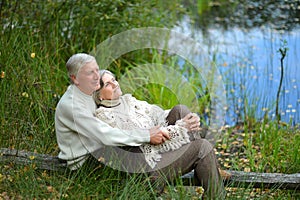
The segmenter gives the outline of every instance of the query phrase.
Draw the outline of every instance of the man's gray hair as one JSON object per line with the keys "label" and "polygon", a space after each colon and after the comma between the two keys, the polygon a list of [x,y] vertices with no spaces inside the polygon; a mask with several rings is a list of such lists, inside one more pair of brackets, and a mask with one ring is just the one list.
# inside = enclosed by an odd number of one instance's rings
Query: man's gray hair
{"label": "man's gray hair", "polygon": [[[79,69],[89,62],[97,60],[92,56],[88,54],[84,53],[78,53],[73,55],[72,55],[67,62],[66,65],[68,72],[69,78],[72,74],[73,75],[77,76]],[[73,84],[72,80],[71,78],[71,81]]]}

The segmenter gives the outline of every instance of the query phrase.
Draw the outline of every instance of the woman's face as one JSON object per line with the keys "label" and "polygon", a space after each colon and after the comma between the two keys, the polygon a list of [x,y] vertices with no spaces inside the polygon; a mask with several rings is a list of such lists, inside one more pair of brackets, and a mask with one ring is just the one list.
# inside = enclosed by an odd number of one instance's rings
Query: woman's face
{"label": "woman's face", "polygon": [[115,79],[115,77],[107,73],[106,73],[102,76],[103,86],[100,90],[100,92],[99,99],[106,100],[114,100],[119,98],[122,94],[122,93],[121,89],[118,83]]}

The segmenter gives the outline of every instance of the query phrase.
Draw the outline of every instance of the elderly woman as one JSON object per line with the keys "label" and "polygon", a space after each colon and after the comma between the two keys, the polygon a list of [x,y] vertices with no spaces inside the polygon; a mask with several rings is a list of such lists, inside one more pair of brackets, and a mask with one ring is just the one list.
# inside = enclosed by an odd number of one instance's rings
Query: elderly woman
{"label": "elderly woman", "polygon": [[180,174],[186,173],[194,169],[196,182],[204,188],[208,196],[215,197],[221,194],[223,190],[222,181],[217,167],[217,163],[212,145],[206,139],[194,139],[192,132],[199,131],[199,117],[195,114],[190,112],[186,106],[180,105],[176,106],[170,110],[166,111],[155,105],[150,104],[144,101],[138,100],[129,94],[122,95],[122,91],[114,75],[109,70],[100,70],[100,88],[93,95],[95,101],[98,107],[95,112],[95,116],[101,120],[107,123],[111,126],[126,130],[133,130],[137,128],[146,129],[155,126],[160,126],[160,129],[169,134],[170,139],[159,145],[144,144],[138,147],[133,147],[129,150],[136,153],[142,153],[146,162],[150,167],[151,174],[162,174],[170,180],[172,180]]}
{"label": "elderly woman", "polygon": [[[94,93],[94,98],[98,108],[95,113],[96,117],[114,127],[125,130],[132,130],[137,128],[146,129],[156,126],[160,126],[162,130],[168,133],[170,137],[170,139],[159,145],[144,144],[139,147],[144,154],[146,160],[150,167],[154,168],[161,157],[159,154],[165,152],[178,149],[185,144],[190,143],[190,136],[187,131],[195,131],[199,129],[199,118],[196,114],[190,113],[186,107],[182,106],[176,106],[171,113],[180,112],[184,113],[185,117],[176,121],[173,114],[168,117],[169,110],[165,111],[161,108],[155,105],[148,104],[147,102],[138,100],[129,94],[122,95],[121,89],[113,74],[107,70],[100,70],[100,89]],[[192,123],[192,127],[187,125]],[[173,116],[173,120],[171,116]]]}

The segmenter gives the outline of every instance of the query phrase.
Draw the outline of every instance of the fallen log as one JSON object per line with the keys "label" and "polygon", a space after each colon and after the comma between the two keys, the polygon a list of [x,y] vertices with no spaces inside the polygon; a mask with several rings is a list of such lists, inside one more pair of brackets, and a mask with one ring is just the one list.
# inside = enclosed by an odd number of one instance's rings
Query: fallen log
{"label": "fallen log", "polygon": [[[291,174],[273,173],[261,173],[251,172],[235,171],[227,170],[226,172],[231,175],[224,178],[224,182],[227,187],[244,187],[251,186],[257,188],[272,188],[283,189],[300,190],[300,173]],[[55,171],[68,169],[66,163],[61,161],[58,157],[45,154],[41,154],[20,150],[2,148],[0,151],[0,163],[8,163],[10,162],[23,165],[34,164],[37,168],[45,170],[53,170]],[[193,171],[187,174],[186,174],[181,177],[185,185],[193,185],[194,173]]]}
{"label": "fallen log", "polygon": [[35,164],[38,169],[48,170],[55,171],[63,170],[67,169],[67,165],[66,163],[61,161],[57,156],[53,156],[46,154],[40,154],[32,152],[30,152],[22,150],[11,149],[5,148],[1,148],[0,151],[0,163],[12,163],[24,165]]}
{"label": "fallen log", "polygon": [[[229,187],[244,187],[244,188],[248,187],[270,189],[270,188],[275,189],[300,190],[300,173],[291,174],[275,173],[265,173],[249,172],[237,171],[227,170],[225,171],[232,176],[228,177],[227,177],[223,179],[226,186]],[[187,174],[186,174],[181,177],[185,182],[185,184],[192,184],[194,176],[194,172],[193,171]]]}

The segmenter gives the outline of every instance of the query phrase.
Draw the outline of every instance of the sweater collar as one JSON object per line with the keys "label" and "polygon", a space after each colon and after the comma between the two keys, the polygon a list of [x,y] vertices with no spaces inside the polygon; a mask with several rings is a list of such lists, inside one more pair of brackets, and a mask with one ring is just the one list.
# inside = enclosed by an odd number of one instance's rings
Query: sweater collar
{"label": "sweater collar", "polygon": [[73,89],[73,93],[74,91],[76,95],[79,95],[85,98],[90,98],[93,96],[89,95],[88,95],[81,91],[75,84],[71,84],[69,87],[72,91]]}
{"label": "sweater collar", "polygon": [[105,108],[110,108],[115,107],[121,104],[120,99],[115,99],[117,100],[103,100],[100,102],[100,106],[107,107]]}

